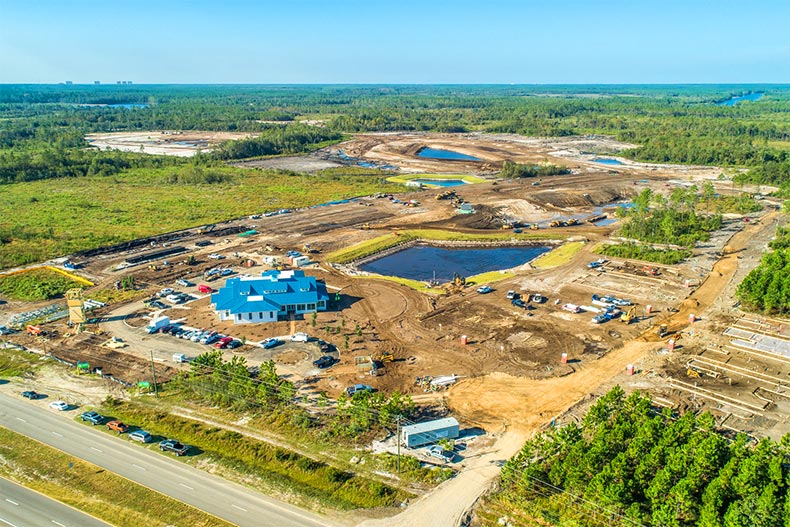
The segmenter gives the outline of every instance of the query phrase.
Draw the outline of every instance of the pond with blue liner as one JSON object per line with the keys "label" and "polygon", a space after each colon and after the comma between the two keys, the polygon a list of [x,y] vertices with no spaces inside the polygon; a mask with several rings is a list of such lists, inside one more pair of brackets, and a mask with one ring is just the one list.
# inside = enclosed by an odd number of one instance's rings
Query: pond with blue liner
{"label": "pond with blue liner", "polygon": [[423,245],[417,245],[382,257],[361,265],[360,269],[367,272],[422,281],[431,281],[435,277],[438,282],[447,282],[453,279],[453,273],[467,277],[491,271],[513,268],[522,265],[551,250],[550,246],[491,247],[479,248],[448,248]]}
{"label": "pond with blue liner", "polygon": [[620,161],[616,159],[608,158],[597,158],[593,160],[596,163],[608,165],[622,165],[624,164]]}
{"label": "pond with blue liner", "polygon": [[478,158],[472,156],[452,151],[424,147],[417,153],[417,157],[444,160],[455,160],[478,161],[482,161]]}
{"label": "pond with blue liner", "polygon": [[461,179],[414,179],[413,181],[419,183],[423,185],[427,185],[439,187],[449,187],[465,185],[467,183]]}

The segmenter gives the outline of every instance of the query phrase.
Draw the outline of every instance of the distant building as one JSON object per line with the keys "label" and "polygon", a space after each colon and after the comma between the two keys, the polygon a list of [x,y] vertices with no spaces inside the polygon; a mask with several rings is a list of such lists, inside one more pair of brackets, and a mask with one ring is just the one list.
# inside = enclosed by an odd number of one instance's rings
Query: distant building
{"label": "distant building", "polygon": [[241,276],[228,279],[223,287],[211,296],[211,303],[221,321],[232,320],[235,324],[248,323],[264,323],[285,319],[292,315],[297,315],[326,310],[329,299],[325,285],[312,277],[305,276],[302,270],[279,271],[266,271],[259,277],[249,277]]}
{"label": "distant building", "polygon": [[72,81],[68,80],[64,82],[66,83],[64,84],[68,85],[72,85],[73,83]]}
{"label": "distant building", "polygon": [[94,85],[100,85],[101,83],[101,81],[97,80],[95,82],[94,80]]}

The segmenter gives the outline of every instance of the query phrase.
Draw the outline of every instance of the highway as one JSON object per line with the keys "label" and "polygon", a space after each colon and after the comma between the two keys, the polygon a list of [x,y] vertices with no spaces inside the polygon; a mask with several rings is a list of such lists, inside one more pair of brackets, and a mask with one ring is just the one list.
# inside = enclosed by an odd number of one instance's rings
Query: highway
{"label": "highway", "polygon": [[[0,394],[0,425],[80,458],[242,527],[257,527],[261,525],[275,525],[279,527],[305,527],[334,525],[325,519],[195,468],[131,442],[124,437],[115,437],[71,421],[74,412],[59,413],[41,407],[31,402]],[[38,525],[53,525],[49,521]]]}
{"label": "highway", "polygon": [[40,527],[45,525],[55,527],[108,527],[108,524],[40,494],[0,477],[0,527]]}

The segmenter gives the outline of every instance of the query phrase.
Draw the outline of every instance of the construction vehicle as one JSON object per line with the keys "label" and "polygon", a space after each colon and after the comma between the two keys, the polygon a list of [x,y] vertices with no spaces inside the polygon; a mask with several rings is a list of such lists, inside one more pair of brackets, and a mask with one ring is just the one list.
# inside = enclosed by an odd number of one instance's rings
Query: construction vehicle
{"label": "construction vehicle", "polygon": [[312,254],[316,254],[320,252],[320,249],[311,245],[310,243],[305,243],[303,246],[303,250],[305,253]]}
{"label": "construction vehicle", "polygon": [[28,335],[36,337],[37,336],[44,336],[46,333],[41,327],[33,325],[27,325],[26,327],[26,331]]}
{"label": "construction vehicle", "polygon": [[687,376],[694,378],[698,378],[702,375],[701,374],[698,370],[691,366],[687,366],[687,373],[686,371]]}
{"label": "construction vehicle", "polygon": [[452,199],[456,197],[456,195],[455,191],[451,190],[447,190],[436,195],[434,199],[439,200]]}
{"label": "construction vehicle", "polygon": [[625,323],[626,324],[630,324],[633,320],[637,318],[636,313],[636,307],[632,306],[629,310],[620,317],[621,322]]}
{"label": "construction vehicle", "polygon": [[212,231],[216,228],[216,224],[210,224],[205,226],[198,229],[196,230],[197,234],[203,234],[208,233]]}
{"label": "construction vehicle", "polygon": [[383,353],[382,354],[378,360],[382,363],[390,362],[394,361],[394,355],[392,352],[388,351]]}
{"label": "construction vehicle", "polygon": [[660,273],[658,269],[657,268],[646,265],[642,268],[642,272],[647,275],[652,276],[658,276]]}
{"label": "construction vehicle", "polygon": [[667,324],[661,324],[657,330],[657,334],[659,338],[662,338],[668,335],[669,333]]}
{"label": "construction vehicle", "polygon": [[466,283],[466,279],[458,274],[459,273],[454,273],[452,282],[454,286],[460,287],[464,286]]}
{"label": "construction vehicle", "polygon": [[537,224],[530,224],[529,227],[530,230],[539,230],[539,225]]}
{"label": "construction vehicle", "polygon": [[370,223],[365,223],[360,226],[360,229],[365,230],[370,230],[371,228]]}

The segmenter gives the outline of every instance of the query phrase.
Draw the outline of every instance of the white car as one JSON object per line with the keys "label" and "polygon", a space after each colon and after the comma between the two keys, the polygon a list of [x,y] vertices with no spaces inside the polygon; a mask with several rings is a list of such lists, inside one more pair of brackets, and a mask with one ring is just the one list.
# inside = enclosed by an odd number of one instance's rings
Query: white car
{"label": "white car", "polygon": [[510,290],[506,292],[506,297],[508,300],[512,300],[518,297],[518,295],[515,291],[511,290]]}
{"label": "white car", "polygon": [[61,400],[58,400],[54,401],[49,404],[50,408],[61,411],[65,411],[69,409],[70,405],[67,403]]}
{"label": "white car", "polygon": [[174,289],[170,288],[164,288],[159,292],[159,296],[161,297],[165,297],[174,293],[175,292]]}
{"label": "white car", "polygon": [[574,304],[569,303],[562,305],[562,309],[568,311],[572,313],[581,313],[583,309],[579,306]]}
{"label": "white car", "polygon": [[309,338],[308,334],[307,334],[303,332],[297,332],[290,336],[290,341],[295,342],[308,342]]}
{"label": "white car", "polygon": [[226,258],[222,255],[217,253],[213,253],[209,255],[208,258],[218,260]]}

